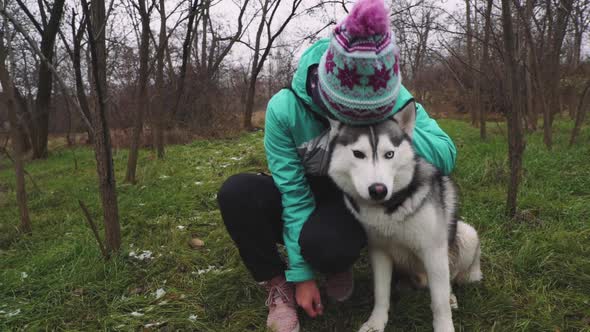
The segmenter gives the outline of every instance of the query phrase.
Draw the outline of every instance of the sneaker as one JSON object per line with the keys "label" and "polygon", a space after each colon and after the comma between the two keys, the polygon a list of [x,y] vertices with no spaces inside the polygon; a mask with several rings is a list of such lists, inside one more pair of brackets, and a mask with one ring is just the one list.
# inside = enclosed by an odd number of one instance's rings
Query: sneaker
{"label": "sneaker", "polygon": [[267,326],[274,332],[299,332],[300,328],[297,313],[297,307],[294,294],[295,290],[293,283],[288,283],[283,275],[272,279],[264,284],[265,289],[268,291],[268,297],[266,301],[266,305],[269,309],[269,314],[267,320]]}
{"label": "sneaker", "polygon": [[351,296],[353,292],[354,288],[354,282],[352,269],[344,272],[331,274],[327,276],[326,289],[328,297],[337,301],[342,302],[348,300]]}

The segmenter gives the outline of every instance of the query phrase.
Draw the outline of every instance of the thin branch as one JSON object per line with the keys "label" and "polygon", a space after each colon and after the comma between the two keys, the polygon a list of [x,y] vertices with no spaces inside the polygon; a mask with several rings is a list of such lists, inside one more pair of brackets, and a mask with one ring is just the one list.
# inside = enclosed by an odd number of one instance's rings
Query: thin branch
{"label": "thin branch", "polygon": [[462,59],[462,57],[458,54],[448,45],[442,40],[439,39],[439,42],[443,47],[446,50],[463,65],[469,70],[484,75],[485,73],[481,71],[474,65],[470,65]]}
{"label": "thin branch", "polygon": [[16,0],[19,6],[30,20],[38,32],[42,35],[44,31],[44,30],[36,19],[35,17],[30,11],[26,5],[21,1],[23,0]]}
{"label": "thin branch", "polygon": [[452,67],[446,58],[436,50],[432,49],[433,53],[437,55],[442,61],[453,75],[453,76],[459,85],[461,89],[461,90],[465,91],[465,87],[463,83],[460,79],[458,75],[454,69]]}
{"label": "thin branch", "polygon": [[[30,173],[23,169],[24,174],[28,176],[33,186],[37,192],[41,192],[36,182]],[[4,153],[7,158],[8,158],[14,165],[15,161],[10,154],[8,150],[4,147],[0,147],[0,152]]]}
{"label": "thin branch", "polygon": [[308,40],[312,40],[315,38],[326,29],[330,27],[331,26],[336,24],[336,21],[332,20],[325,25],[325,26],[314,32],[310,34],[309,34],[303,38],[302,39],[302,40],[297,43],[298,45],[301,41]]}
{"label": "thin branch", "polygon": [[85,204],[80,200],[78,200],[79,205],[83,212],[86,218],[97,242],[100,250],[102,254],[103,258],[107,259],[110,257],[109,256],[99,235],[97,227],[90,214]]}
{"label": "thin branch", "polygon": [[43,27],[46,28],[47,26],[47,17],[46,13],[44,9],[43,2],[40,0],[37,1],[40,13],[42,19]]}

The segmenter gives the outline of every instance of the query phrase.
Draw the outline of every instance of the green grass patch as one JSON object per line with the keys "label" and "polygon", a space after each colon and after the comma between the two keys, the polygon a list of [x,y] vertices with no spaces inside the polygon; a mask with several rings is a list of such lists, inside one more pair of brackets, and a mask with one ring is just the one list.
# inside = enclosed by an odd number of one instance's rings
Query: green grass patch
{"label": "green grass patch", "polygon": [[[155,160],[152,151],[141,151],[138,166],[138,185],[122,184],[128,151],[120,150],[114,153],[123,241],[123,249],[120,255],[104,263],[76,200],[84,200],[96,220],[101,220],[94,156],[90,148],[53,150],[48,160],[27,163],[27,169],[38,183],[40,192],[28,185],[33,232],[31,236],[19,236],[14,226],[18,224],[13,171],[3,158],[0,163],[0,330],[134,330],[265,331],[265,294],[250,278],[222,224],[215,196],[224,179],[234,173],[266,171],[261,131],[229,140],[198,141],[188,145],[168,147],[165,161]],[[519,218],[511,220],[504,216],[508,169],[505,132],[491,123],[487,142],[479,140],[477,130],[460,121],[442,120],[439,124],[453,137],[459,152],[454,176],[461,193],[461,216],[478,229],[482,241],[484,282],[456,289],[461,309],[453,314],[457,331],[590,331],[590,144],[580,144],[570,149],[566,147],[571,124],[558,121],[555,126],[555,146],[551,152],[543,147],[541,132],[527,136],[523,183],[519,195]],[[317,320],[302,318],[303,331],[354,331],[367,318],[372,308],[372,290],[370,270],[365,253],[356,266],[356,288],[353,298],[344,304],[328,303],[326,314]],[[432,319],[428,291],[394,294],[388,331],[429,331]],[[204,240],[206,245],[200,250],[191,249],[187,243],[193,234]],[[579,141],[587,141],[590,131],[586,126]]]}

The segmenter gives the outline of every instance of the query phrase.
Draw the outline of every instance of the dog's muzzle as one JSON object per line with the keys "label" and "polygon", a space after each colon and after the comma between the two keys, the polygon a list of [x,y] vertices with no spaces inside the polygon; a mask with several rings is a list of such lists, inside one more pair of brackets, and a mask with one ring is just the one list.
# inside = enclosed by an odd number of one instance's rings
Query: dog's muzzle
{"label": "dog's muzzle", "polygon": [[381,200],[385,198],[387,194],[387,188],[384,184],[380,183],[375,183],[370,186],[369,187],[369,193],[370,197],[374,200]]}

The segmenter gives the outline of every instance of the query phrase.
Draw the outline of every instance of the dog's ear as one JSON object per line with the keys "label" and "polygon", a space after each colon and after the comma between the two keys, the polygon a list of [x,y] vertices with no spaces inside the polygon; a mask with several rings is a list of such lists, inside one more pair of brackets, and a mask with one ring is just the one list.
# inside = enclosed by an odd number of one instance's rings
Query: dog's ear
{"label": "dog's ear", "polygon": [[416,120],[416,111],[415,102],[412,101],[408,103],[400,110],[393,116],[393,120],[395,120],[404,132],[406,134],[411,138],[412,138]]}
{"label": "dog's ear", "polygon": [[330,141],[337,136],[339,131],[342,126],[342,123],[338,120],[329,116],[327,116],[326,119],[328,120],[330,128],[329,135],[329,137]]}
{"label": "dog's ear", "polygon": [[338,120],[329,116],[327,116],[326,119],[328,120],[330,127],[331,130],[336,130],[341,126],[341,122]]}

